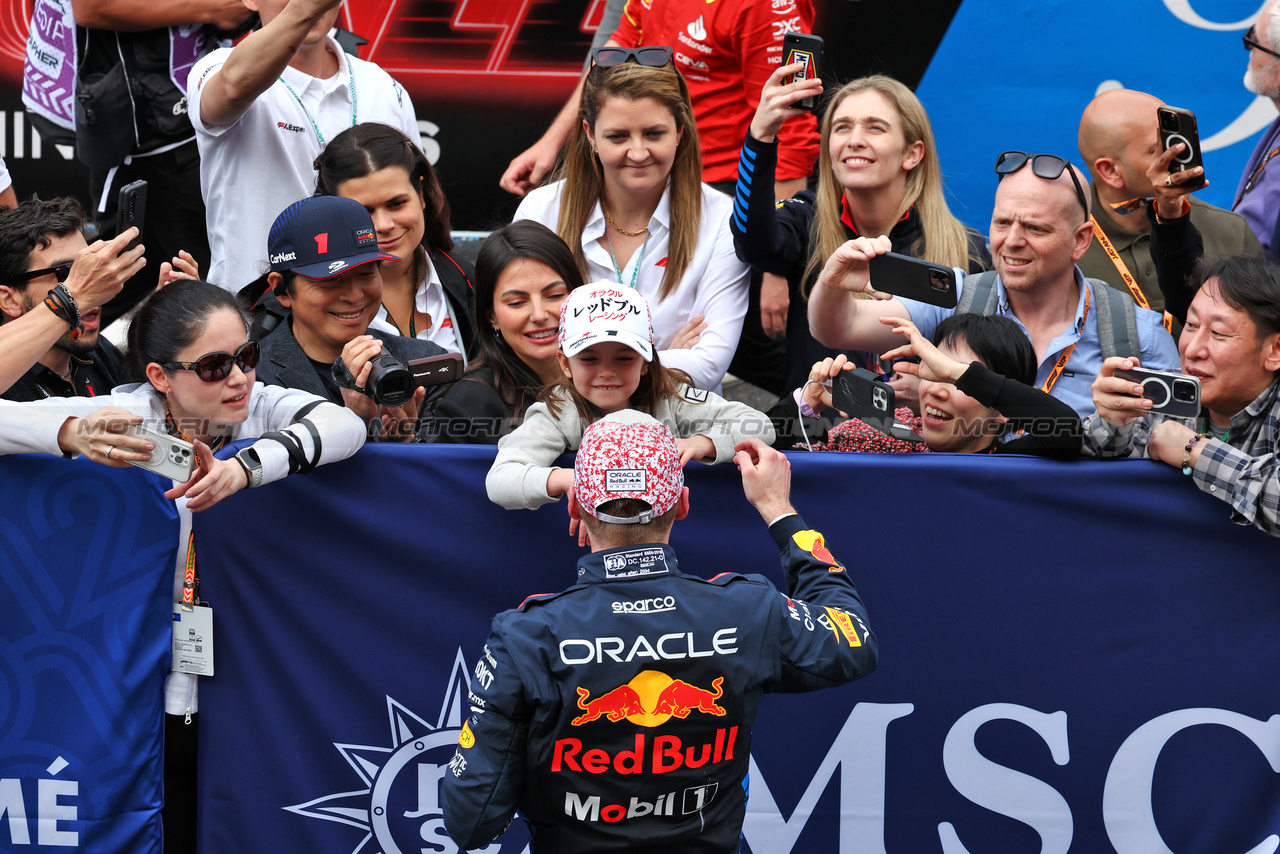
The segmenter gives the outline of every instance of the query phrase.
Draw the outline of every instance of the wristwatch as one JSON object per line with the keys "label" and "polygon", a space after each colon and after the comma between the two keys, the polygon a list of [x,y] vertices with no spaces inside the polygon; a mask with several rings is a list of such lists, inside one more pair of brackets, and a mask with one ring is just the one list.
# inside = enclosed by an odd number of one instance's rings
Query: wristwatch
{"label": "wristwatch", "polygon": [[248,479],[248,488],[258,487],[262,482],[263,476],[262,464],[255,451],[251,447],[240,451],[234,457],[244,470]]}

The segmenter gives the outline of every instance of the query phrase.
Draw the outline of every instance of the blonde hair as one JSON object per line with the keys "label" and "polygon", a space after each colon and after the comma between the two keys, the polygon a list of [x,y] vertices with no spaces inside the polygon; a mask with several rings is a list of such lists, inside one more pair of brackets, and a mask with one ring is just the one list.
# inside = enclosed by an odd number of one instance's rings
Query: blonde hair
{"label": "blonde hair", "polygon": [[595,205],[602,198],[603,176],[602,167],[581,124],[584,120],[594,130],[602,106],[607,98],[620,97],[632,100],[652,98],[670,110],[681,135],[669,176],[671,227],[667,263],[657,299],[663,300],[676,289],[696,248],[701,210],[701,155],[688,89],[683,79],[672,63],[657,68],[627,62],[609,68],[593,67],[587,74],[578,114],[579,129],[571,142],[559,175],[564,179],[556,231],[571,248],[576,262],[585,279],[590,277],[582,245],[582,233]]}
{"label": "blonde hair", "polygon": [[915,204],[921,220],[922,238],[908,253],[925,260],[967,270],[970,263],[969,234],[964,225],[951,214],[945,199],[940,165],[928,116],[921,102],[907,86],[888,76],[874,75],[853,80],[837,91],[828,104],[821,126],[820,158],[816,202],[817,213],[811,225],[810,243],[811,251],[803,279],[805,283],[848,238],[841,221],[843,190],[835,181],[829,146],[834,115],[844,100],[855,93],[871,89],[878,92],[895,107],[901,119],[906,145],[924,142],[923,158],[907,175],[904,193],[895,215],[895,222]]}

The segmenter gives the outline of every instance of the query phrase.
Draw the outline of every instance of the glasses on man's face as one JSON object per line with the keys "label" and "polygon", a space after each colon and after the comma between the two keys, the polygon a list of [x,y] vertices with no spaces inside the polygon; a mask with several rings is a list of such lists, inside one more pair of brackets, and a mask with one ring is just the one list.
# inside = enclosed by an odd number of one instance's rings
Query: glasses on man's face
{"label": "glasses on man's face", "polygon": [[1030,161],[1032,167],[1032,171],[1036,176],[1047,180],[1056,181],[1065,170],[1070,175],[1078,200],[1087,218],[1089,214],[1086,197],[1074,169],[1069,169],[1069,161],[1056,155],[1048,154],[1031,154],[1020,151],[1006,151],[999,155],[994,169],[1000,178],[1018,171]]}
{"label": "glasses on man's face", "polygon": [[223,352],[207,354],[192,362],[179,361],[162,364],[161,367],[167,370],[193,370],[201,381],[209,383],[220,381],[230,375],[233,363],[246,373],[256,368],[260,355],[259,345],[257,341],[250,341],[243,345],[233,354]]}
{"label": "glasses on man's face", "polygon": [[73,263],[69,261],[52,267],[50,267],[26,272],[17,276],[14,283],[24,283],[50,274],[54,274],[58,283],[63,283],[68,279]]}
{"label": "glasses on man's face", "polygon": [[1244,48],[1248,51],[1255,49],[1259,50],[1273,57],[1280,58],[1280,53],[1265,47],[1256,41],[1256,26],[1251,26],[1242,38]]}
{"label": "glasses on man's face", "polygon": [[667,65],[672,59],[672,49],[668,46],[645,46],[634,48],[608,46],[593,49],[591,54],[593,65],[604,68],[608,68],[620,65],[630,60],[634,60],[639,65],[650,67],[661,67]]}

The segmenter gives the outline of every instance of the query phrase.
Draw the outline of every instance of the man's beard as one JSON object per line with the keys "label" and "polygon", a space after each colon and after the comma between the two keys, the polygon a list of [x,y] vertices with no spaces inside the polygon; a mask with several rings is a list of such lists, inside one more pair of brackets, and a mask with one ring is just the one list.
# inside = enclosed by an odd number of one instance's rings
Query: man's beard
{"label": "man's beard", "polygon": [[1244,85],[1247,90],[1257,95],[1268,98],[1280,98],[1280,74],[1272,75],[1276,78],[1271,87],[1265,89],[1258,81],[1258,75],[1255,68],[1251,65],[1246,70],[1244,77]]}
{"label": "man's beard", "polygon": [[[86,330],[77,338],[72,337],[73,330],[69,330],[52,346],[66,352],[76,357],[88,358],[95,349],[99,339],[99,330]],[[37,304],[29,295],[25,295],[24,313],[33,310]]]}

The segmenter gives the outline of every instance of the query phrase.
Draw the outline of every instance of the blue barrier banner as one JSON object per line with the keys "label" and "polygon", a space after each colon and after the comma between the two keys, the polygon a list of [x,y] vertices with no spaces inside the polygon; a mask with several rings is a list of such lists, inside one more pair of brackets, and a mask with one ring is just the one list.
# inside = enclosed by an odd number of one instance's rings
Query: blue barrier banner
{"label": "blue barrier banner", "polygon": [[[1227,505],[1198,491],[1174,469],[1145,461],[1067,464],[1024,458],[792,454],[795,504],[858,582],[881,642],[881,669],[869,678],[833,691],[766,698],[755,731],[745,840],[752,852],[1013,852],[1150,854],[1274,850],[1280,842],[1280,637],[1280,542],[1232,523]],[[351,460],[240,495],[196,517],[204,587],[217,612],[217,675],[201,684],[201,835],[204,854],[298,851],[344,854],[454,852],[439,815],[438,786],[462,724],[468,680],[495,612],[573,583],[577,549],[568,536],[564,502],[532,512],[503,510],[487,502],[481,485],[493,451],[473,448],[367,447]],[[734,466],[690,468],[691,516],[675,525],[673,541],[687,573],[762,572],[782,584],[773,543],[743,497]],[[528,839],[518,820],[489,853],[522,852]]]}
{"label": "blue barrier banner", "polygon": [[164,675],[169,663],[170,629],[178,524],[173,502],[162,498],[167,484],[146,472],[36,456],[10,456],[0,461],[0,696],[0,849],[7,852],[76,850],[122,854],[161,854],[161,765]]}

